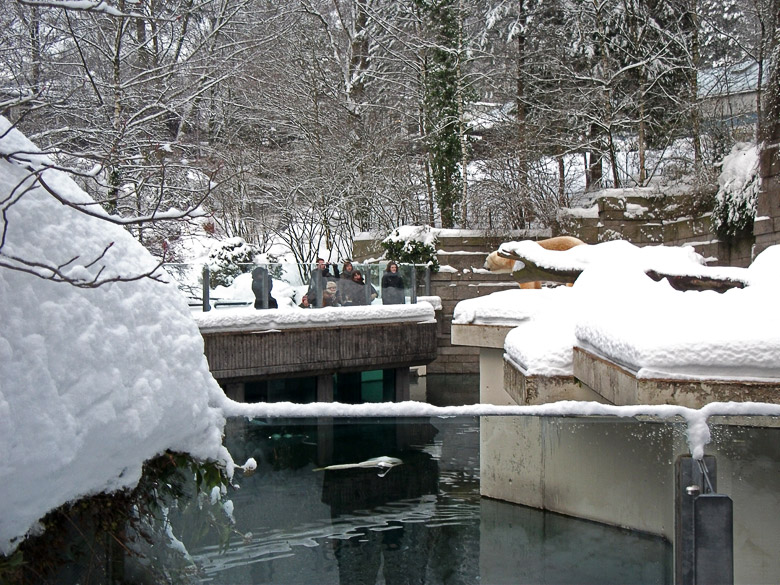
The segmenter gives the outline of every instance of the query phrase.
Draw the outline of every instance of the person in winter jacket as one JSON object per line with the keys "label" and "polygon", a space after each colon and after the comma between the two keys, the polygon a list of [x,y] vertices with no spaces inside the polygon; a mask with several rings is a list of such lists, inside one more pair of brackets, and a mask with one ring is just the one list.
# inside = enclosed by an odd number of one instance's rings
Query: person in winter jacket
{"label": "person in winter jacket", "polygon": [[[324,258],[317,258],[316,266],[311,273],[311,278],[307,295],[311,303],[318,307],[323,305],[316,300],[321,300],[328,282],[335,281],[339,278],[339,271],[337,265],[325,262]],[[331,274],[330,268],[332,266],[335,273]]]}
{"label": "person in winter jacket", "polygon": [[[272,286],[272,279],[267,269],[263,267],[256,267],[252,272],[252,288],[255,298],[254,309],[273,308],[277,308],[278,304],[271,294]],[[267,307],[264,306],[263,298],[267,298]]]}
{"label": "person in winter jacket", "polygon": [[354,270],[351,279],[342,283],[339,290],[343,306],[360,306],[370,304],[378,295],[376,290],[370,283],[366,284],[360,270]]}
{"label": "person in winter jacket", "polygon": [[397,304],[405,304],[404,285],[404,280],[398,272],[398,266],[396,262],[390,261],[387,265],[381,280],[382,297],[382,301],[384,305]]}

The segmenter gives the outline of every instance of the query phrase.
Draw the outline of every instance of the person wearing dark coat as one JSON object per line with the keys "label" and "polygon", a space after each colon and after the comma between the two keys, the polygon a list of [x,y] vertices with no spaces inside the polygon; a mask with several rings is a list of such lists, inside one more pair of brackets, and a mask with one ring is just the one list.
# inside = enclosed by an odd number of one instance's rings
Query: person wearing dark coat
{"label": "person wearing dark coat", "polygon": [[398,266],[394,261],[390,261],[387,265],[385,272],[382,277],[381,281],[382,297],[382,301],[384,305],[397,304],[405,304],[404,283],[402,278],[398,271]]}
{"label": "person wearing dark coat", "polygon": [[271,296],[272,284],[272,279],[267,269],[263,267],[256,267],[252,272],[252,290],[255,296],[254,309],[265,309],[263,299],[267,297],[267,308],[277,308],[279,303]]}
{"label": "person wearing dark coat", "polygon": [[[313,300],[322,299],[323,293],[325,292],[326,284],[331,281],[337,281],[339,277],[339,272],[338,267],[334,264],[326,263],[323,258],[317,258],[317,266],[312,270],[309,288],[307,293],[310,303]],[[333,267],[334,273],[330,274],[330,266]],[[315,306],[322,306],[318,302]]]}
{"label": "person wearing dark coat", "polygon": [[340,288],[343,306],[360,306],[370,304],[378,296],[376,290],[370,283],[365,284],[362,274],[359,270],[354,270],[352,274],[352,279],[344,281]]}
{"label": "person wearing dark coat", "polygon": [[352,280],[352,276],[355,271],[353,264],[350,260],[344,260],[342,271],[340,277],[341,279]]}

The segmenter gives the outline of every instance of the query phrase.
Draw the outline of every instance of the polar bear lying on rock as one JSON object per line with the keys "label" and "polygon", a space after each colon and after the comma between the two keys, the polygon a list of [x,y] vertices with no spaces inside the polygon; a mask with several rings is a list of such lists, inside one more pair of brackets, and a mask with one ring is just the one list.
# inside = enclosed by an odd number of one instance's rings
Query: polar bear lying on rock
{"label": "polar bear lying on rock", "polygon": [[[484,268],[495,273],[511,273],[518,279],[520,288],[529,289],[541,289],[541,280],[532,280],[528,281],[522,278],[518,278],[517,274],[523,267],[516,267],[517,259],[501,255],[497,250],[488,255],[484,264]],[[580,245],[586,245],[582,240],[572,236],[557,236],[535,242],[547,250],[562,251],[567,250]]]}

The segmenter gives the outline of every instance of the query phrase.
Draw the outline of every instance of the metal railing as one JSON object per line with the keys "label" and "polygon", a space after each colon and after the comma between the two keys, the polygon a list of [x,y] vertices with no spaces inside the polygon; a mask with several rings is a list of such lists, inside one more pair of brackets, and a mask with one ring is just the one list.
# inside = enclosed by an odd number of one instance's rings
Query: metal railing
{"label": "metal railing", "polygon": [[[323,276],[316,273],[317,265],[291,263],[241,264],[218,266],[196,263],[167,263],[163,265],[165,272],[187,298],[191,307],[199,307],[206,312],[214,308],[245,307],[261,309],[276,308],[303,308],[303,297],[314,296],[307,301],[311,307],[334,306],[345,307],[388,303],[391,291],[382,284],[388,262],[370,263],[352,262],[353,270],[361,272],[362,284],[356,284],[349,278],[344,278],[343,264],[336,265],[340,276],[336,276],[333,264],[327,264],[327,273]],[[429,296],[431,289],[431,271],[427,265],[398,263],[398,273],[403,284],[403,292],[396,293],[395,304],[406,303],[416,303],[418,296]],[[328,281],[337,283],[335,295],[326,290]]]}

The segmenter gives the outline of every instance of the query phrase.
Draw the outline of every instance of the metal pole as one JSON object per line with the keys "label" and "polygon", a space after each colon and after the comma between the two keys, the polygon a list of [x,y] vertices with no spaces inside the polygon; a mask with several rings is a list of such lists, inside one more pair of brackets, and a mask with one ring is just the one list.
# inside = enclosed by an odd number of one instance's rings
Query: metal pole
{"label": "metal pole", "polygon": [[731,498],[722,494],[717,494],[717,465],[714,457],[706,456],[700,461],[688,456],[681,456],[676,463],[675,548],[675,585],[733,585],[733,515]]}
{"label": "metal pole", "polygon": [[431,293],[431,276],[432,272],[430,266],[426,266],[425,279],[425,295],[430,297]]}
{"label": "metal pole", "polygon": [[410,300],[413,305],[417,302],[417,293],[416,289],[417,285],[416,265],[412,264],[411,267],[411,283]]}
{"label": "metal pole", "polygon": [[309,303],[316,308],[321,308],[323,300],[322,297],[322,274],[316,268],[311,271],[311,284],[310,288],[314,291],[315,300],[309,299]]}
{"label": "metal pole", "polygon": [[202,273],[202,308],[203,312],[207,312],[211,310],[209,299],[210,283],[210,273],[208,265],[204,265]]}
{"label": "metal pole", "polygon": [[694,568],[695,584],[700,585],[734,585],[733,554],[733,501],[724,494],[701,494],[694,499],[694,535],[695,563]]}
{"label": "metal pole", "polygon": [[269,295],[268,284],[268,280],[270,277],[270,273],[268,272],[267,265],[264,265],[265,271],[262,276],[262,288],[261,286],[262,294],[262,305],[263,309],[269,309],[269,303],[268,299]]}

